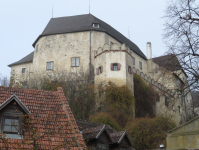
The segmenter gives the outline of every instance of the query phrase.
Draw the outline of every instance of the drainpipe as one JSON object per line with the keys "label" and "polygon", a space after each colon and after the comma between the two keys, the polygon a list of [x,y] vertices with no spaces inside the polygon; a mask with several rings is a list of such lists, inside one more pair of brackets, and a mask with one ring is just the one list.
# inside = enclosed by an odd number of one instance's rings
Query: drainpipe
{"label": "drainpipe", "polygon": [[183,95],[184,103],[185,107],[184,105],[185,109],[185,123],[187,120],[187,112],[186,103],[184,95],[184,89],[183,91]]}
{"label": "drainpipe", "polygon": [[91,76],[91,38],[92,28],[90,31],[90,56],[89,69],[89,73]]}

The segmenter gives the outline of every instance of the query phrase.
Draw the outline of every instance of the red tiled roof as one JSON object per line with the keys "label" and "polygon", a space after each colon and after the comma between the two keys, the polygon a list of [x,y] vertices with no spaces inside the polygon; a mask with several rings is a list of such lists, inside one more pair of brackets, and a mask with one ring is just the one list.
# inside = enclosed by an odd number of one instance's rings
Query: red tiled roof
{"label": "red tiled roof", "polygon": [[[86,146],[82,137],[79,130],[73,115],[68,103],[64,95],[62,88],[57,88],[57,91],[48,91],[29,89],[22,89],[6,87],[0,87],[0,105],[14,94],[15,94],[31,113],[30,118],[31,124],[38,132],[33,136],[43,137],[36,141],[36,145],[40,148],[37,149],[51,149],[55,148],[60,149],[85,149]],[[24,130],[23,138],[22,140],[12,139],[8,139],[10,149],[18,148],[27,149],[33,149],[33,138],[30,138],[30,134],[31,136],[33,131],[31,127],[31,135],[28,129]],[[2,140],[0,138],[0,146],[3,146]],[[25,144],[18,144],[25,141]]]}

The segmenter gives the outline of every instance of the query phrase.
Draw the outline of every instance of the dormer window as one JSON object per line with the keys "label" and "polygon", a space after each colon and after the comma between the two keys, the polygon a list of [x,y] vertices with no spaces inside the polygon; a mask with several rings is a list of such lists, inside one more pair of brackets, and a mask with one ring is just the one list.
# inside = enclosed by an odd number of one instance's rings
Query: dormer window
{"label": "dormer window", "polygon": [[99,23],[93,23],[93,27],[95,28],[99,28]]}
{"label": "dormer window", "polygon": [[16,95],[14,95],[9,98],[3,103],[0,106],[0,133],[3,133],[5,136],[5,138],[18,139],[23,139],[22,126],[23,128],[24,115],[28,115],[32,114],[30,112],[24,104],[20,101]]}
{"label": "dormer window", "polygon": [[16,134],[20,133],[19,120],[19,119],[14,118],[10,118],[6,117],[8,118],[4,118],[4,122],[3,133],[11,133]]}

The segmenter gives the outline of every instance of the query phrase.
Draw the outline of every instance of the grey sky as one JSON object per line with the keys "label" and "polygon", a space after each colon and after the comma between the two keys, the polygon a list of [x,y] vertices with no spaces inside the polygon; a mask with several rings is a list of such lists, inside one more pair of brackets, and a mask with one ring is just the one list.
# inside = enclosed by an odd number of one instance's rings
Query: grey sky
{"label": "grey sky", "polygon": [[[10,69],[7,65],[17,61],[24,57],[33,51],[32,44],[36,39],[42,32],[46,26],[52,16],[52,3],[53,5],[53,17],[73,16],[74,15],[89,14],[89,0],[16,0],[0,0],[0,74],[10,76]],[[128,37],[128,26],[130,31],[130,39],[146,54],[146,42],[152,42],[152,52],[153,58],[162,55],[167,50],[162,40],[163,26],[164,20],[160,18],[164,15],[164,11],[166,6],[166,0],[99,0],[101,1],[94,0],[90,0],[91,6],[91,14],[104,21],[113,27],[121,33],[127,37]]]}

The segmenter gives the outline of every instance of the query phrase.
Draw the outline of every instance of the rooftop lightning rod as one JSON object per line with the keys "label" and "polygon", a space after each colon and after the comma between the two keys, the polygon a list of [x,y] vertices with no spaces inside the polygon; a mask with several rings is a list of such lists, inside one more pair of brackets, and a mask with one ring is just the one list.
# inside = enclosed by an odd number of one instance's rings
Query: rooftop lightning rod
{"label": "rooftop lightning rod", "polygon": [[129,41],[130,39],[130,35],[129,31],[129,27],[128,25],[128,29]]}
{"label": "rooftop lightning rod", "polygon": [[53,17],[53,3],[52,5],[52,19]]}
{"label": "rooftop lightning rod", "polygon": [[89,15],[90,13],[90,0],[89,1]]}

